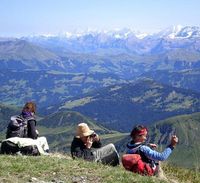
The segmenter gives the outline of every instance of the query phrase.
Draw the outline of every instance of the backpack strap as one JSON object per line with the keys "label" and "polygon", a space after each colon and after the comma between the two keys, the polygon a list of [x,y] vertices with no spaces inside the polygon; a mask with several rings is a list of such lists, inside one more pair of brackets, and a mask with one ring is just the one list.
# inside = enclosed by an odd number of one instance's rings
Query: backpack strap
{"label": "backpack strap", "polygon": [[141,151],[141,147],[146,144],[141,144],[138,148],[136,152],[138,154],[141,156],[142,160],[143,161],[147,163],[149,163],[150,159]]}
{"label": "backpack strap", "polygon": [[142,161],[149,165],[152,169],[154,172],[158,164],[153,160],[148,158],[141,150],[141,147],[145,145],[147,144],[141,144],[141,146],[140,145],[137,151],[137,152],[141,157]]}
{"label": "backpack strap", "polygon": [[32,121],[30,120],[35,121],[35,127],[37,124],[36,120],[34,116],[32,116],[25,118],[21,115],[18,116],[23,120],[26,125],[28,125],[28,121]]}

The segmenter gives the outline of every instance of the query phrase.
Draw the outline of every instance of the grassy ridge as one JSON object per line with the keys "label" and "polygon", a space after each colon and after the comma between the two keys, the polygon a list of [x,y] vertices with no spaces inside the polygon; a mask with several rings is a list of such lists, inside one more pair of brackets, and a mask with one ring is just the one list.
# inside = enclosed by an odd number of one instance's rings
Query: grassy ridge
{"label": "grassy ridge", "polygon": [[187,115],[183,115],[177,116],[160,121],[152,125],[150,129],[151,131],[151,138],[152,142],[154,142],[158,143],[162,150],[168,144],[171,137],[171,135],[176,134],[179,138],[179,143],[170,157],[169,161],[177,165],[186,167],[191,168],[200,169],[200,148],[199,143],[200,139],[199,135],[200,123],[200,113],[192,113],[194,114]]}
{"label": "grassy ridge", "polygon": [[72,160],[69,156],[65,155],[57,154],[53,154],[49,156],[32,157],[24,156],[6,156],[4,155],[0,156],[0,162],[1,160],[0,169],[0,182],[11,183],[15,180],[16,183],[31,182],[45,182],[43,183],[52,182],[65,182],[67,183],[74,182],[103,183],[151,183],[180,182],[182,183],[187,182],[196,183],[200,181],[200,173],[181,168],[170,166],[165,164],[163,168],[167,176],[167,182],[157,177],[147,177],[138,175],[131,172],[125,171],[121,165],[118,167],[112,167],[90,162],[88,162],[81,160]]}
{"label": "grassy ridge", "polygon": [[7,127],[7,125],[10,119],[10,115],[11,116],[18,114],[20,111],[20,110],[17,106],[7,105],[0,103],[0,133],[3,129],[4,131]]}
{"label": "grassy ridge", "polygon": [[[49,128],[42,126],[39,127],[39,131],[40,131],[42,136],[46,136],[50,145],[51,150],[56,151],[69,151],[71,144],[72,141],[74,137],[76,129],[75,130],[76,126],[75,125],[73,126],[65,127]],[[95,127],[91,129],[93,129],[100,134],[100,137],[103,144],[114,143],[118,142],[119,141],[124,138],[127,134],[125,133],[121,133],[114,131],[105,131],[108,133],[105,133],[104,129],[99,127],[100,126],[92,126]]]}
{"label": "grassy ridge", "polygon": [[69,111],[61,111],[63,112],[58,112],[47,116],[37,123],[41,125],[39,127],[40,135],[48,137],[47,138],[49,143],[52,150],[57,151],[69,151],[70,146],[74,136],[75,136],[76,130],[78,123],[83,122],[87,123],[91,129],[93,129],[96,133],[100,135],[101,138],[103,143],[110,143],[110,142],[114,143],[123,138],[127,134],[117,132],[112,130],[110,130],[102,126],[95,121],[77,112]]}

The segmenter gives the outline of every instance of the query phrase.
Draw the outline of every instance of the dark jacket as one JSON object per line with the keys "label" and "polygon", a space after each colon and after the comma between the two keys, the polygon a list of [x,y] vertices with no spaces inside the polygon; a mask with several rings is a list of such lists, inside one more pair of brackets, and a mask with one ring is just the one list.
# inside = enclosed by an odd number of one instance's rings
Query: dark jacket
{"label": "dark jacket", "polygon": [[36,120],[30,119],[32,120],[28,120],[27,125],[28,133],[27,131],[27,136],[28,138],[37,139],[38,135],[36,131]]}
{"label": "dark jacket", "polygon": [[[90,149],[86,148],[86,147],[83,142],[80,138],[74,137],[74,138],[71,144],[71,154],[73,158],[77,157],[79,158],[83,158],[83,159],[91,161],[94,160],[94,155],[93,157],[92,149]],[[102,145],[100,141],[96,142],[93,142],[92,147],[93,148],[100,148],[101,146]]]}
{"label": "dark jacket", "polygon": [[27,120],[27,136],[28,138],[37,139],[38,135],[36,131],[36,119],[34,114],[30,112],[25,111],[24,113],[22,110],[21,116],[25,119]]}

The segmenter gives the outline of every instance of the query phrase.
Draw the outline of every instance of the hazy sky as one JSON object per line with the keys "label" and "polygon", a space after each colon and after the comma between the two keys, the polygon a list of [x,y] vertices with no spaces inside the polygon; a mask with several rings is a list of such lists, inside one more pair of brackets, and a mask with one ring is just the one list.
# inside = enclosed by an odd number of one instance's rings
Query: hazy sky
{"label": "hazy sky", "polygon": [[66,31],[84,30],[88,29],[107,30],[118,28],[132,28],[132,29],[144,32],[153,32],[170,26],[179,24],[184,26],[187,25],[200,26],[200,0],[0,0],[0,36],[20,36],[34,34],[57,34]]}

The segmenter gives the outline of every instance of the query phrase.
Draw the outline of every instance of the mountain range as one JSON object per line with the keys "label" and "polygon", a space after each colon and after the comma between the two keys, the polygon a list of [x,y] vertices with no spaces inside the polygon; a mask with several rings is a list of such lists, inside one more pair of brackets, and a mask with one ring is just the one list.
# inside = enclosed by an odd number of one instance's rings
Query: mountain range
{"label": "mountain range", "polygon": [[68,73],[52,71],[38,70],[40,71],[28,70],[23,71],[13,70],[1,70],[0,77],[0,86],[1,84],[0,92],[0,101],[9,104],[15,104],[20,106],[24,105],[25,101],[33,100],[37,102],[39,110],[42,108],[61,103],[67,99],[78,96],[96,89],[119,83],[128,83],[129,81],[115,74],[109,73],[97,73],[99,72],[91,73]]}
{"label": "mountain range", "polygon": [[146,78],[150,78],[158,82],[172,86],[179,88],[182,88],[195,91],[198,92],[200,92],[200,79],[199,81],[200,75],[200,70],[198,69],[194,69],[192,70],[186,70],[178,71],[160,70],[153,71],[147,72],[139,76],[139,78],[146,77]]}
{"label": "mountain range", "polygon": [[60,35],[34,36],[22,38],[33,43],[49,49],[53,51],[57,51],[58,53],[75,52],[81,53],[110,54],[130,53],[133,54],[154,54],[161,53],[175,49],[183,48],[189,49],[193,49],[199,51],[200,27],[190,26],[183,27],[181,26],[174,26],[156,33],[146,34],[138,33],[130,29],[126,29],[110,31],[91,31],[80,33],[67,33]]}
{"label": "mountain range", "polygon": [[154,122],[174,115],[191,113],[200,111],[200,94],[196,92],[189,91],[184,89],[173,87],[166,85],[160,84],[150,79],[143,79],[135,81],[133,83],[114,85],[102,88],[86,94],[81,97],[76,97],[73,101],[72,99],[68,100],[64,103],[57,106],[52,106],[51,109],[52,111],[63,110],[72,110],[77,111],[81,113],[94,119],[105,126],[112,129],[125,132],[129,131],[131,127],[135,124],[140,123],[144,123],[149,124]]}
{"label": "mountain range", "polygon": [[[180,144],[171,159],[177,164],[189,167],[193,163],[189,162],[194,160],[198,164],[199,149],[194,147],[199,146],[198,139],[199,128],[198,123],[200,107],[200,85],[199,81],[200,71],[200,28],[189,26],[183,27],[177,26],[152,34],[143,34],[127,29],[103,32],[69,33],[61,35],[53,35],[33,36],[18,38],[0,38],[0,119],[0,137],[2,138],[11,115],[18,114],[26,101],[36,101],[39,119],[38,124],[40,134],[47,136],[50,145],[53,150],[68,151],[77,123],[82,121],[87,123],[101,135],[104,142],[114,142],[118,148],[124,147],[116,144],[125,144],[130,139],[125,132],[129,132],[135,124],[142,123],[149,126],[151,134],[150,140],[158,143],[161,149],[168,144],[170,135],[176,132],[180,139]],[[181,160],[189,158],[185,162]]]}
{"label": "mountain range", "polygon": [[[168,69],[178,70],[200,68],[200,46],[199,27],[188,27],[168,29],[155,34],[150,35],[140,38],[133,32],[130,30],[124,30],[112,32],[90,32],[83,34],[74,34],[70,36],[39,36],[25,37],[17,39],[0,39],[0,69],[35,69],[55,70],[69,72],[93,72],[101,70],[103,72],[119,72],[120,68],[122,73],[127,72],[136,75],[140,74],[146,71],[160,69]],[[78,65],[82,67],[77,67]]]}
{"label": "mountain range", "polygon": [[[132,81],[137,78],[146,77],[150,77],[159,82],[187,89],[198,91],[198,75],[193,74],[194,80],[191,81],[191,75],[181,73],[192,72],[200,68],[199,35],[199,27],[176,27],[174,28],[165,30],[158,33],[141,37],[131,30],[127,29],[110,32],[90,32],[83,34],[68,34],[64,36],[40,36],[24,37],[19,39],[15,38],[0,38],[0,65],[1,75],[0,82],[2,87],[0,88],[1,92],[0,97],[1,101],[10,104],[22,105],[28,100],[36,100],[42,108],[53,104],[60,103],[71,97],[79,96],[80,94],[89,92],[95,89],[110,85],[123,83],[128,81]],[[169,78],[172,72],[181,76],[176,79],[176,84],[170,82]],[[138,49],[133,52],[133,47]],[[172,80],[177,77],[171,77]],[[131,46],[130,50],[127,46]],[[164,82],[162,78],[166,78]]]}

